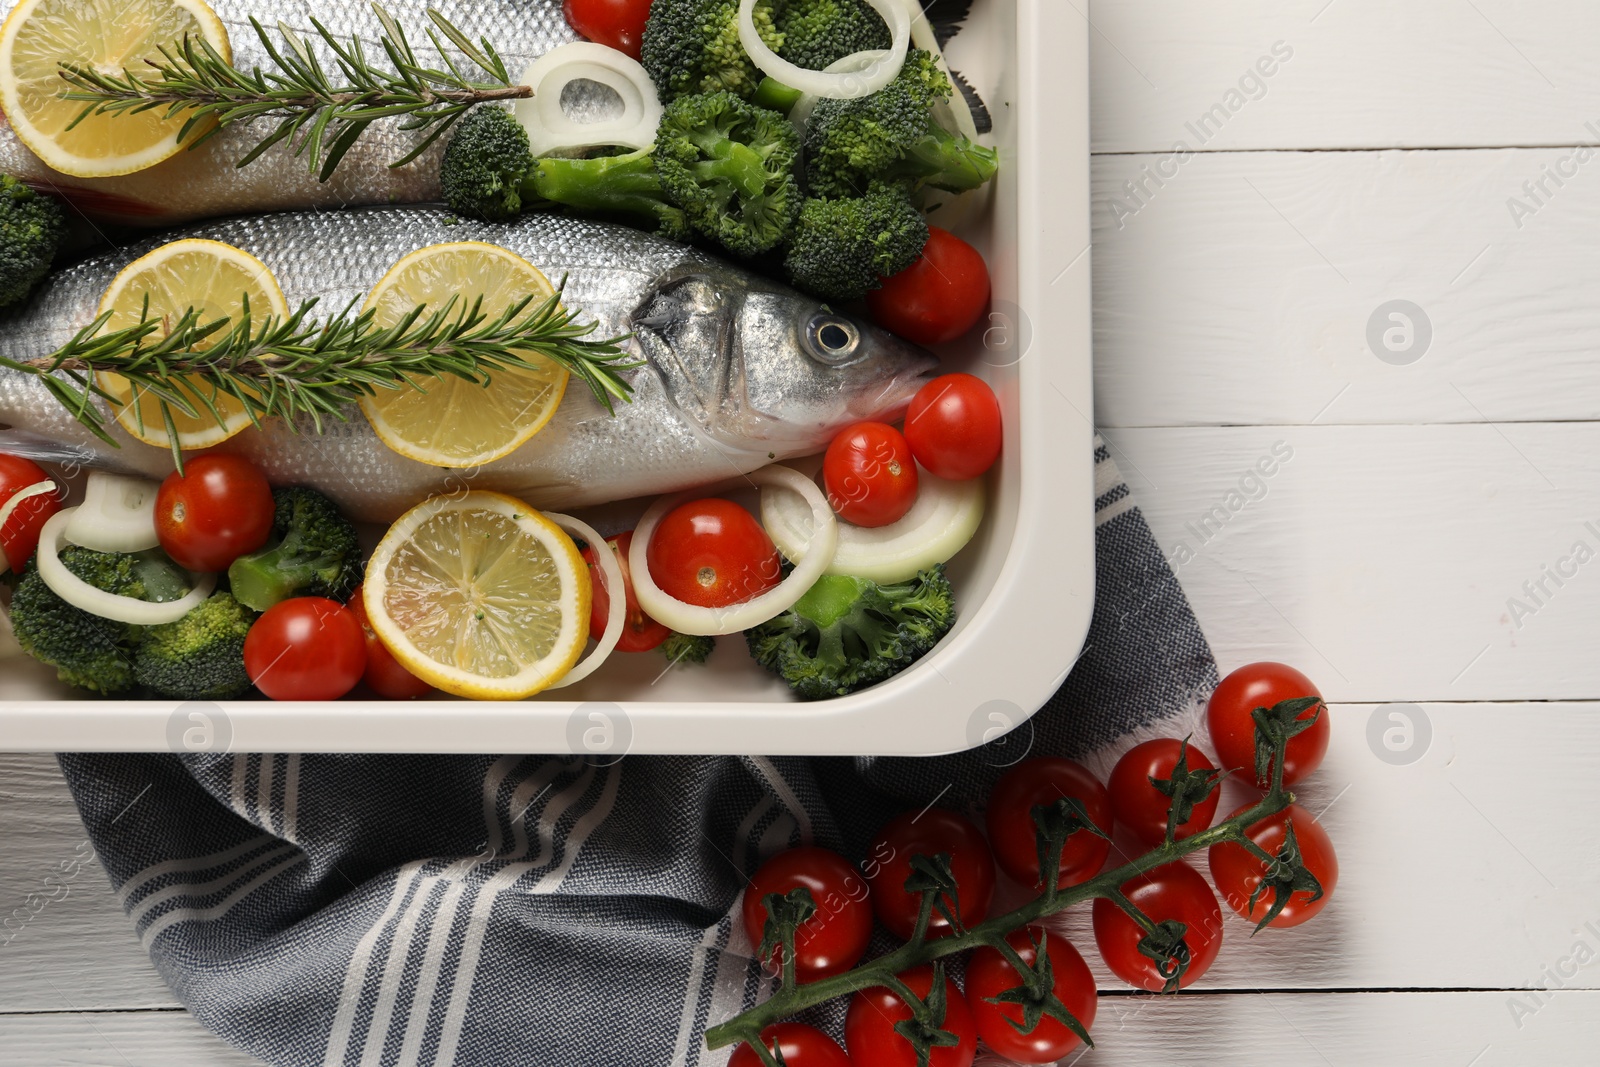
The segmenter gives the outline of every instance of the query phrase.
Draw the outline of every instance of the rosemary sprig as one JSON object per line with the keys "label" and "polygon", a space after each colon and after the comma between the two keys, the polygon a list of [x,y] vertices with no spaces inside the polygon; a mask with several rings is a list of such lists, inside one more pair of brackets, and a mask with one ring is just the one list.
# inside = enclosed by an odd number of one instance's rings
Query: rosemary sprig
{"label": "rosemary sprig", "polygon": [[529,353],[551,359],[584,381],[607,410],[614,412],[614,400],[630,401],[632,389],[620,373],[641,365],[618,346],[626,337],[590,339],[598,323],[581,324],[560,304],[560,290],[534,306],[529,295],[493,317],[483,312],[481,296],[466,304],[453,297],[440,309],[418,306],[390,327],[379,327],[370,310],[356,313],[354,301],[333,318],[314,323],[309,316],[318,301],[310,299],[287,317],[253,318],[246,301],[238,318],[203,319],[193,307],[171,320],[150,316],[147,302],[138,324],[105,332],[110,313],[103,314],[51,355],[26,362],[0,357],[0,365],[38,376],[59,403],[99,438],[116,447],[101,401],[113,405],[117,399],[96,380],[96,373],[111,372],[126,379],[134,394],[156,397],[172,440],[175,462],[183,469],[171,412],[225,421],[217,402],[225,396],[237,401],[255,423],[273,416],[290,422],[305,414],[320,433],[324,415],[348,419],[348,405],[381,389],[426,389],[428,380],[451,375],[489,387],[493,374],[511,368],[533,368]]}
{"label": "rosemary sprig", "polygon": [[[513,84],[503,61],[487,37],[477,45],[435,9],[427,10],[433,25],[426,29],[443,66],[423,66],[400,25],[377,3],[371,5],[384,30],[380,42],[390,67],[370,64],[359,35],[342,44],[319,20],[311,19],[318,37],[333,53],[338,72],[331,76],[311,44],[280,21],[277,26],[285,47],[279,48],[254,16],[250,22],[276,69],[241,71],[204,39],[187,35],[176,48],[161,47],[162,60],[148,60],[151,72],[127,70],[115,75],[67,61],[58,70],[70,89],[63,98],[87,104],[72,125],[96,114],[134,114],[164,107],[166,119],[189,112],[177,140],[204,129],[187,147],[193,148],[230,125],[262,117],[277,118],[275,126],[235,165],[244,167],[285,138],[324,182],[373,121],[392,116],[408,116],[401,129],[430,131],[416,146],[389,166],[399,167],[418,157],[475,103],[532,96],[530,87]],[[463,70],[447,51],[441,34],[483,74]],[[202,129],[213,118],[217,125]]]}

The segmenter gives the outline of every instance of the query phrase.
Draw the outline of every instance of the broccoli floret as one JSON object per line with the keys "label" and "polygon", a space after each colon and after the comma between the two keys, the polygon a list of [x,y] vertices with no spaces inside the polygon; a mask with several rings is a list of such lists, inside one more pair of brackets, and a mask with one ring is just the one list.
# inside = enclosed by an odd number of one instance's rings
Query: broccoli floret
{"label": "broccoli floret", "polygon": [[802,201],[795,172],[800,140],[792,125],[779,113],[751,105],[729,91],[680,97],[667,107],[659,127],[655,147],[656,167],[667,196],[683,208],[691,226],[738,255],[753,256],[770,250],[786,240],[794,226]]}
{"label": "broccoli floret", "polygon": [[176,622],[148,628],[138,649],[134,672],[139,683],[166,697],[194,700],[218,700],[236,698],[248,690],[252,683],[245,669],[243,655],[244,641],[257,614],[241,606],[229,592],[217,592]]}
{"label": "broccoli floret", "polygon": [[756,662],[783,678],[801,699],[812,700],[842,696],[890,678],[931,650],[956,621],[953,594],[942,564],[922,571],[909,581],[886,586],[850,576],[824,576],[790,610],[744,633]]}
{"label": "broccoli floret", "polygon": [[67,228],[64,212],[57,200],[41,194],[9,175],[0,175],[0,308],[25,300],[35,284],[45,276],[66,236]]}
{"label": "broccoli floret", "polygon": [[456,212],[498,223],[515,219],[527,207],[544,203],[561,205],[584,212],[613,215],[648,224],[670,238],[686,239],[690,232],[681,208],[667,200],[649,150],[582,159],[566,158],[534,159],[526,130],[509,112],[493,105],[474,108],[460,123],[446,149],[440,166],[443,197]]}
{"label": "broccoli floret", "polygon": [[804,68],[821,71],[838,60],[860,51],[888,49],[891,43],[891,35],[882,18],[861,0],[785,0],[775,11],[774,22],[783,42],[777,50],[782,58]]}
{"label": "broccoli floret", "polygon": [[[59,597],[44,581],[33,562],[29,562],[12,599],[11,620],[17,642],[29,655],[57,669],[61,682],[107,695],[118,695],[134,688],[136,648],[143,635],[143,628],[109,620],[77,608]],[[106,592],[138,599],[148,599],[139,559],[131,555],[102,553],[72,546],[61,551],[60,559],[69,571],[87,583]]]}
{"label": "broccoli floret", "polygon": [[[653,80],[663,103],[685,94],[730,91],[748,100],[762,77],[740,43],[737,16],[740,0],[653,0],[641,43],[641,62]],[[783,40],[774,23],[774,10],[769,0],[758,0],[753,13],[757,32],[773,51],[781,51]]]}
{"label": "broccoli floret", "polygon": [[819,101],[811,115],[805,138],[807,191],[816,196],[856,196],[873,181],[905,181],[954,192],[976,188],[994,177],[999,162],[995,151],[944,129],[934,120],[934,108],[951,97],[953,87],[928,52],[913,49],[897,77],[880,92],[856,99]]}
{"label": "broccoli floret", "polygon": [[674,631],[659,647],[670,663],[683,663],[704,664],[715,647],[714,637],[690,635]]}
{"label": "broccoli floret", "polygon": [[293,596],[316,596],[344,600],[361,584],[364,566],[356,531],[331,500],[316,491],[301,486],[274,490],[275,513],[271,539],[263,550],[239,558],[229,567],[228,576],[234,598],[247,608],[261,612]]}
{"label": "broccoli floret", "polygon": [[881,285],[881,278],[899,273],[915,263],[928,239],[928,223],[902,187],[875,185],[864,196],[833,200],[813,199],[805,201],[784,266],[795,285],[828,301],[850,301]]}

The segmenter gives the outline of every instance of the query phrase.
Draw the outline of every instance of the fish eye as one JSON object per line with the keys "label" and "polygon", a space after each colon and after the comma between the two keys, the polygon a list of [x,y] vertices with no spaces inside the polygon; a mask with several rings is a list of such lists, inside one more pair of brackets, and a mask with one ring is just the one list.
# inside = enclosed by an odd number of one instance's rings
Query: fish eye
{"label": "fish eye", "polygon": [[812,356],[824,364],[838,365],[853,359],[861,343],[859,329],[849,320],[835,315],[819,314],[810,320],[805,333],[806,346]]}

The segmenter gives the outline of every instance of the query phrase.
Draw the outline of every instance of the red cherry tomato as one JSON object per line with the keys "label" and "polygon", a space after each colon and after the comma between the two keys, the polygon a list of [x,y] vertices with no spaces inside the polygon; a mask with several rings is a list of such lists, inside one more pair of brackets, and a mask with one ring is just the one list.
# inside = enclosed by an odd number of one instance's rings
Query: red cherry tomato
{"label": "red cherry tomato", "polygon": [[[872,891],[873,908],[882,924],[903,941],[913,935],[922,895],[907,893],[903,886],[911,873],[911,856],[949,854],[959,897],[959,918],[968,928],[986,918],[993,894],[996,874],[992,854],[979,829],[965,817],[945,809],[931,808],[922,813],[910,812],[893,819],[880,830],[864,864]],[[954,931],[936,905],[926,935],[931,939],[950,935]]]}
{"label": "red cherry tomato", "polygon": [[892,426],[878,422],[861,422],[842,430],[834,437],[825,454],[823,472],[829,503],[841,518],[858,526],[877,527],[893,523],[905,515],[916,500],[918,476],[911,450],[904,436]]}
{"label": "red cherry tomato", "polygon": [[1091,821],[1108,835],[1105,839],[1083,829],[1068,836],[1059,864],[1059,887],[1081,884],[1099,872],[1108,855],[1113,824],[1111,800],[1105,787],[1083,765],[1066,758],[1044,757],[1027,760],[1010,769],[991,790],[985,817],[989,840],[999,867],[1025,887],[1042,889],[1033,815],[1034,806],[1054,804],[1059,798],[1070,797],[1082,804]]}
{"label": "red cherry tomato", "polygon": [[[1150,778],[1169,779],[1178,759],[1183,743],[1176,739],[1162,738],[1145,742],[1128,751],[1117,763],[1110,777],[1109,790],[1116,821],[1149,846],[1156,846],[1164,843],[1170,800],[1151,783]],[[1180,840],[1211,826],[1220,798],[1220,785],[1204,799],[1194,805],[1190,818],[1176,827],[1175,838]],[[1187,766],[1192,773],[1215,769],[1215,765],[1191,743],[1187,747]]]}
{"label": "red cherry tomato", "polygon": [[[1273,662],[1257,662],[1240,667],[1224,678],[1210,698],[1206,712],[1208,728],[1222,767],[1236,772],[1244,783],[1255,782],[1255,725],[1251,714],[1256,707],[1270,707],[1287,699],[1322,696],[1308,678],[1290,666]],[[1299,720],[1317,716],[1315,724],[1288,740],[1283,780],[1287,787],[1305,778],[1320,766],[1326,754],[1331,731],[1326,704],[1302,711]],[[1263,789],[1270,783],[1270,763],[1266,775],[1256,784]]]}
{"label": "red cherry tomato", "polygon": [[665,594],[693,605],[716,608],[747,601],[778,585],[781,579],[780,556],[771,539],[759,522],[742,507],[717,497],[686,502],[669,512],[658,524],[646,552],[650,575]]}
{"label": "red cherry tomato", "polygon": [[[1042,1017],[1031,1033],[1023,1034],[1016,1028],[1023,1023],[1023,1010],[1018,1004],[994,1003],[992,999],[1024,982],[1010,962],[993,947],[983,946],[975,950],[966,968],[966,994],[980,1038],[996,1053],[1015,1062],[1030,1064],[1054,1063],[1080,1045],[1082,1040],[1062,1023],[1048,1016]],[[1026,964],[1033,966],[1037,957],[1034,938],[1042,939],[1051,965],[1054,993],[1087,1031],[1092,1025],[1096,1014],[1097,996],[1093,975],[1077,949],[1064,937],[1047,933],[1043,927],[1033,926],[1008,934],[1007,941]]]}
{"label": "red cherry tomato", "polygon": [[158,491],[155,513],[157,532],[162,547],[173,560],[187,570],[202,572],[223,572],[237,558],[261,548],[271,536],[274,513],[272,490],[263,474],[248,461],[231,455],[210,454],[187,460],[184,474],[172,473]]}
{"label": "red cherry tomato", "polygon": [[[780,1052],[785,1067],[852,1067],[850,1059],[840,1047],[824,1033],[811,1027],[795,1023],[778,1023],[764,1029],[761,1034],[762,1042],[770,1052],[775,1048]],[[728,1067],[763,1067],[760,1057],[748,1044],[738,1046],[728,1062]]]}
{"label": "red cherry tomato", "polygon": [[[42,528],[49,519],[62,509],[59,491],[30,497],[20,502],[0,528],[0,574],[9,569],[19,572],[35,552]],[[0,508],[19,491],[52,479],[42,468],[29,460],[0,453]]]}
{"label": "red cherry tomato", "polygon": [[899,274],[883,280],[882,287],[867,294],[867,304],[875,322],[897,335],[919,344],[928,345],[951,341],[964,335],[977,323],[990,302],[990,276],[983,257],[971,245],[939,227],[929,227],[929,239],[918,260]]}
{"label": "red cherry tomato", "polygon": [[[1221,911],[1212,890],[1201,875],[1181,861],[1156,868],[1121,885],[1122,893],[1156,923],[1174,919],[1187,925],[1184,940],[1191,958],[1179,984],[1186,988],[1201,977],[1217,957],[1222,941]],[[1091,913],[1097,946],[1108,967],[1126,983],[1154,992],[1163,990],[1165,982],[1154,961],[1139,952],[1138,944],[1145,934],[1138,924],[1109,899],[1097,898]]]}
{"label": "red cherry tomato", "polygon": [[[1288,904],[1268,925],[1275,928],[1287,928],[1300,925],[1315,916],[1328,902],[1337,884],[1339,873],[1338,861],[1331,838],[1310,811],[1295,803],[1284,811],[1252,825],[1245,831],[1250,840],[1272,855],[1276,855],[1286,840],[1286,824],[1292,820],[1301,861],[1322,886],[1322,896],[1314,900],[1311,890],[1298,890],[1292,893]],[[1249,906],[1250,897],[1266,872],[1268,865],[1239,845],[1229,842],[1212,846],[1209,851],[1209,866],[1219,894],[1232,910],[1253,922],[1259,922],[1267,914],[1274,899],[1274,891],[1270,888],[1262,892],[1253,909]],[[1230,818],[1244,810],[1247,805],[1232,813]]]}
{"label": "red cherry tomato", "polygon": [[1002,423],[999,403],[993,391],[984,381],[970,374],[957,373],[938,376],[920,388],[907,410],[904,433],[917,462],[937,477],[953,480],[964,480],[980,476],[991,468],[1002,448]]}
{"label": "red cherry tomato", "polygon": [[366,665],[362,679],[370,689],[386,699],[400,700],[420,698],[434,692],[433,687],[407,671],[381,642],[369,622],[361,591],[358,587],[347,606],[354,614],[363,631],[366,654]]}
{"label": "red cherry tomato", "polygon": [[564,11],[567,21],[576,31],[589,40],[620,50],[636,60],[640,59],[642,39],[652,0],[565,0]]}
{"label": "red cherry tomato", "polygon": [[[606,540],[615,554],[622,572],[625,589],[625,621],[615,651],[631,653],[649,651],[662,644],[674,631],[646,615],[638,603],[633,584],[628,556],[633,534],[628,531]],[[582,555],[588,563],[592,585],[591,636],[597,641],[604,635],[610,608],[610,596],[603,581],[594,545],[584,547]]]}
{"label": "red cherry tomato", "polygon": [[335,700],[345,695],[362,679],[368,659],[363,628],[352,610],[330,599],[303,596],[281,602],[262,614],[253,624],[245,640],[244,657],[247,674],[262,693],[274,700]]}
{"label": "red cherry tomato", "polygon": [[[845,1022],[846,1047],[853,1062],[868,1067],[916,1067],[917,1058],[911,1044],[894,1029],[895,1024],[912,1018],[912,1009],[896,994],[883,987],[875,987],[855,993],[851,1000]],[[936,1046],[932,1051],[929,1067],[969,1067],[976,1057],[976,1029],[968,1003],[953,981],[946,977],[946,1012],[940,1028],[957,1036],[959,1044],[952,1046]],[[928,964],[897,975],[916,996],[925,1001],[932,988],[933,968]]]}
{"label": "red cherry tomato", "polygon": [[[835,853],[819,847],[803,846],[774,855],[758,869],[745,891],[742,912],[746,933],[753,945],[760,945],[768,918],[763,898],[772,893],[784,894],[801,886],[810,891],[816,912],[796,929],[796,978],[803,984],[850,970],[864,955],[872,930],[872,913],[867,882],[847,861]],[[784,954],[781,945],[774,949],[768,961],[774,973],[780,973]]]}

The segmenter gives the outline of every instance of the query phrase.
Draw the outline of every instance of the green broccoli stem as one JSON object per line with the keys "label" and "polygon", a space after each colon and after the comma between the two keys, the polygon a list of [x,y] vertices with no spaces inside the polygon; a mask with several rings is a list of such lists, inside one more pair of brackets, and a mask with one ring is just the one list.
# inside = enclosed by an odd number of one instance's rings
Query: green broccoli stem
{"label": "green broccoli stem", "polygon": [[998,153],[993,149],[976,143],[962,135],[954,134],[936,125],[932,125],[929,133],[918,140],[886,177],[912,178],[932,187],[951,192],[962,192],[978,188],[992,179],[998,171]]}
{"label": "green broccoli stem", "polygon": [[296,595],[312,583],[317,570],[312,561],[298,566],[289,563],[278,545],[265,550],[236,560],[227,570],[232,593],[239,603],[255,611],[263,612],[275,605]]}
{"label": "green broccoli stem", "polygon": [[[898,974],[914,967],[983,946],[997,947],[1013,931],[1088,900],[1104,897],[1120,904],[1122,884],[1150,871],[1218,843],[1247,843],[1247,828],[1290,807],[1295,796],[1284,789],[1280,774],[1275,774],[1271,788],[1257,803],[1217,825],[1176,842],[1168,842],[1123,865],[1077,885],[1040,896],[1014,910],[947,937],[931,941],[915,941],[848,972],[783,991],[762,1004],[705,1031],[706,1048],[715,1049],[740,1041],[754,1042],[767,1026],[834,998],[875,987],[894,986]],[[1276,747],[1277,765],[1282,763],[1283,746]]]}
{"label": "green broccoli stem", "polygon": [[690,139],[710,158],[694,163],[690,169],[700,183],[706,185],[719,181],[726,181],[744,198],[758,198],[766,189],[768,180],[762,156],[748,145],[711,130],[703,130],[690,135]]}
{"label": "green broccoli stem", "polygon": [[656,224],[681,212],[667,201],[650,151],[641,151],[625,155],[578,159],[550,157],[536,160],[521,184],[521,191],[526,200],[542,200],[586,211],[615,213],[640,217]]}
{"label": "green broccoli stem", "polygon": [[790,87],[770,77],[764,77],[757,86],[752,101],[757,105],[787,115],[791,112],[804,94],[799,90]]}

